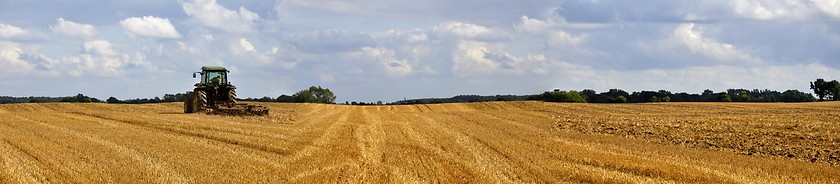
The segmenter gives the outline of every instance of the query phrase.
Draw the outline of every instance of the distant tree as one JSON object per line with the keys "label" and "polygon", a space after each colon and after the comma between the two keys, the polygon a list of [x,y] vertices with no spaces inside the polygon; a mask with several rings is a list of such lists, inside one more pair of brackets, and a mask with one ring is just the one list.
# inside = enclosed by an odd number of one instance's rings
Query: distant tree
{"label": "distant tree", "polygon": [[381,101],[377,101],[376,105],[383,105],[383,102]]}
{"label": "distant tree", "polygon": [[627,98],[624,96],[618,96],[616,99],[616,103],[625,103],[627,102]]}
{"label": "distant tree", "polygon": [[824,85],[826,85],[826,89],[832,97],[832,100],[836,101],[840,100],[840,82],[837,81],[837,80],[833,80]]}
{"label": "distant tree", "polygon": [[723,102],[730,102],[732,101],[728,93],[724,92],[720,92],[722,93],[718,93],[718,101]]}
{"label": "distant tree", "polygon": [[328,88],[323,88],[319,86],[311,86],[310,88],[300,91],[292,96],[296,98],[296,102],[317,103],[333,104],[336,97]]}
{"label": "distant tree", "polygon": [[718,94],[714,93],[712,90],[708,89],[704,90],[700,97],[702,101],[719,101],[719,99]]}
{"label": "distant tree", "polygon": [[276,102],[296,102],[296,98],[292,96],[286,95],[282,95],[276,98]]}
{"label": "distant tree", "polygon": [[110,97],[106,100],[106,103],[110,103],[114,104],[117,103],[121,103],[121,101],[116,98],[112,96]]}
{"label": "distant tree", "polygon": [[579,94],[584,97],[587,101],[588,102],[598,102],[598,96],[597,92],[591,89],[585,89],[581,91],[580,90]]}
{"label": "distant tree", "polygon": [[816,94],[820,101],[823,101],[829,92],[827,89],[826,85],[828,82],[821,78],[819,78],[815,81],[810,83],[810,88],[813,89],[814,93],[815,94]]}
{"label": "distant tree", "polygon": [[816,101],[816,99],[813,95],[795,90],[787,90],[787,91],[782,92],[780,101],[785,102],[811,102]]}
{"label": "distant tree", "polygon": [[749,96],[747,91],[741,91],[739,96],[739,100],[743,102],[748,102],[752,100],[751,96]]}
{"label": "distant tree", "polygon": [[560,91],[559,90],[555,91],[547,92],[543,93],[543,100],[547,102],[580,102],[585,103],[586,101],[578,92],[573,90],[571,91]]}

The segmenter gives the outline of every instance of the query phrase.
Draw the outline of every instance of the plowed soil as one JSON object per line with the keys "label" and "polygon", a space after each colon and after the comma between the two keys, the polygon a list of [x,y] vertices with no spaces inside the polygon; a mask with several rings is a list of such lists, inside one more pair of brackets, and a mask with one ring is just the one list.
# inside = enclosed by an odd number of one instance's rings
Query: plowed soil
{"label": "plowed soil", "polygon": [[57,103],[0,105],[0,183],[193,183],[244,182],[251,183],[396,182],[486,183],[607,182],[629,183],[648,182],[753,183],[828,183],[840,181],[838,158],[840,147],[840,103],[765,104],[751,103],[572,104],[532,102],[495,102],[455,104],[380,106],[261,103],[272,110],[268,117],[239,117],[182,113],[181,103],[134,105]]}

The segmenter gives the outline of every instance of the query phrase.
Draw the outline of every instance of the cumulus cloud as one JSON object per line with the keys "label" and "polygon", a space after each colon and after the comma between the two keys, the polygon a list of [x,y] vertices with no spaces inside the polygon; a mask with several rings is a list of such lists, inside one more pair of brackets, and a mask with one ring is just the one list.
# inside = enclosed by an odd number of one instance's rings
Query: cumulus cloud
{"label": "cumulus cloud", "polygon": [[689,49],[693,53],[703,55],[719,62],[743,62],[753,64],[762,63],[759,59],[753,57],[746,52],[728,43],[723,43],[703,35],[702,28],[692,23],[680,24],[676,29],[675,29],[671,38],[672,41]]}
{"label": "cumulus cloud", "polygon": [[789,19],[803,19],[809,15],[810,9],[807,4],[800,1],[791,1],[769,0],[734,0],[732,7],[736,14],[748,19],[765,20],[782,19],[780,18]]}
{"label": "cumulus cloud", "polygon": [[244,38],[241,38],[240,41],[240,45],[245,51],[256,52],[255,48],[249,41]]}
{"label": "cumulus cloud", "polygon": [[8,39],[22,36],[26,34],[27,30],[24,29],[19,27],[7,24],[0,23],[0,38],[4,39]]}
{"label": "cumulus cloud", "polygon": [[816,7],[820,10],[826,14],[831,16],[835,18],[840,18],[840,1],[834,0],[812,0]]}
{"label": "cumulus cloud", "polygon": [[542,20],[531,18],[527,16],[524,16],[520,17],[520,22],[514,25],[514,27],[516,30],[530,34],[541,34],[546,31],[550,29],[551,26],[552,28],[552,23]]}
{"label": "cumulus cloud", "polygon": [[68,36],[79,37],[92,37],[96,35],[96,30],[94,26],[89,24],[82,24],[70,21],[63,18],[58,18],[56,24],[49,27],[53,32],[61,34]]}
{"label": "cumulus cloud", "polygon": [[390,75],[399,77],[403,77],[412,73],[413,69],[408,60],[396,58],[394,51],[386,48],[379,48],[363,47],[360,52],[365,56],[372,58],[378,62],[383,69]]}
{"label": "cumulus cloud", "polygon": [[182,3],[182,8],[185,13],[201,24],[205,26],[222,30],[234,33],[246,33],[251,31],[254,25],[259,19],[259,15],[241,6],[238,11],[228,9],[225,7],[217,3],[216,0],[193,0]]}
{"label": "cumulus cloud", "polygon": [[196,54],[201,51],[200,50],[199,48],[193,47],[186,45],[186,43],[179,41],[177,43],[179,49],[181,49],[183,51],[187,52],[191,54]]}
{"label": "cumulus cloud", "polygon": [[105,40],[93,40],[89,41],[84,41],[83,46],[85,52],[99,54],[99,55],[112,56],[117,55],[117,52],[113,49],[111,44],[109,41]]}
{"label": "cumulus cloud", "polygon": [[35,65],[26,61],[22,59],[22,49],[19,44],[11,42],[0,41],[0,65],[4,66],[4,72],[1,74],[24,74],[34,69]]}
{"label": "cumulus cloud", "polygon": [[439,24],[432,29],[435,32],[442,35],[448,35],[453,36],[458,38],[474,40],[490,41],[499,40],[506,40],[511,39],[509,34],[486,27],[474,24],[462,22],[454,21],[450,21]]}
{"label": "cumulus cloud", "polygon": [[320,76],[320,80],[324,82],[329,82],[331,83],[336,81],[336,79],[334,75],[329,73],[324,73],[326,74],[321,74]]}
{"label": "cumulus cloud", "polygon": [[131,17],[120,21],[120,24],[124,30],[126,30],[128,34],[132,35],[136,35],[148,37],[161,38],[180,38],[181,36],[175,28],[167,18],[160,18],[152,16],[145,16],[143,17]]}
{"label": "cumulus cloud", "polygon": [[353,52],[363,47],[370,47],[375,45],[375,43],[371,36],[365,33],[359,32],[353,32],[346,30],[329,29],[327,30],[317,30],[307,33],[299,35],[293,35],[287,38],[288,43],[295,46],[298,49],[304,52],[311,53],[321,53],[344,52]]}

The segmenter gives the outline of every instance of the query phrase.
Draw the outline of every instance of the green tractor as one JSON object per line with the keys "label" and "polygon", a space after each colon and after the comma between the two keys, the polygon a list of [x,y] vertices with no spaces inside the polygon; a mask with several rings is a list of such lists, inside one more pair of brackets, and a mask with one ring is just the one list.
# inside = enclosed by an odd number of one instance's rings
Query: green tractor
{"label": "green tractor", "polygon": [[236,98],[236,87],[228,81],[227,76],[230,71],[223,67],[217,66],[203,66],[201,72],[196,72],[192,74],[194,79],[197,73],[201,75],[201,81],[196,83],[193,91],[188,91],[184,103],[184,113],[205,112],[211,114],[238,115],[268,115],[268,108],[261,106],[237,103]]}

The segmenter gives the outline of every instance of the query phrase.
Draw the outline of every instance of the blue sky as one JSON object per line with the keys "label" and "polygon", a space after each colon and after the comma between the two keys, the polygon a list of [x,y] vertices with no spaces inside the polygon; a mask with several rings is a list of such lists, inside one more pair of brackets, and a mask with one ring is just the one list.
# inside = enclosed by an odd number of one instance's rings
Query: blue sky
{"label": "blue sky", "polygon": [[793,89],[809,92],[808,82],[817,78],[840,79],[840,0],[721,0],[699,1],[651,0],[640,1],[609,0],[474,0],[454,1],[432,0],[352,0],[338,1],[316,0],[242,1],[190,0],[170,1],[142,0],[113,1],[2,0],[0,4],[0,75],[0,96],[67,96],[81,93],[103,99],[112,96],[122,99],[151,97],[190,90],[195,80],[189,75],[204,65],[221,65],[232,69],[231,81],[238,85],[240,97],[276,96],[293,93],[314,84],[332,89],[341,101],[393,101],[405,98],[446,97],[462,94],[533,94],[552,89],[593,89],[600,92],[616,87],[630,91],[666,89],[675,92],[701,93],[704,89],[752,88],[780,90]]}

